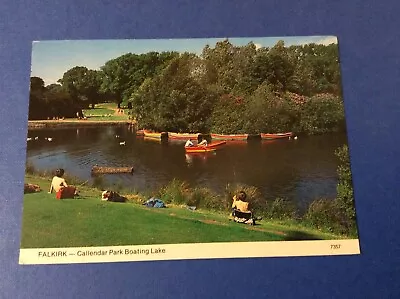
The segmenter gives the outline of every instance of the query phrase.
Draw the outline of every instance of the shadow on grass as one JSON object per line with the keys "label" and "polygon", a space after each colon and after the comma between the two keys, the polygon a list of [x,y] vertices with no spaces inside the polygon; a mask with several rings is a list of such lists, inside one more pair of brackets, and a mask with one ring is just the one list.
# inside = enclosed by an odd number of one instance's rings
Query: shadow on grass
{"label": "shadow on grass", "polygon": [[284,238],[285,241],[293,241],[310,240],[322,240],[322,239],[312,234],[306,233],[307,232],[295,231],[287,231],[285,232],[286,236]]}

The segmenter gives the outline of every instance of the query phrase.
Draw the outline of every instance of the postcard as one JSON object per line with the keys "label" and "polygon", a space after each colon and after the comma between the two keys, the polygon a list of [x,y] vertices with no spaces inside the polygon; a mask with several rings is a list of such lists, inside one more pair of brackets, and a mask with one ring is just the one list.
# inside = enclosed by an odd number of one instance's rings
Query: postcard
{"label": "postcard", "polygon": [[299,36],[295,37],[222,38],[146,40],[98,40],[34,41],[32,47],[26,163],[20,255],[19,264],[64,264],[194,259],[274,257],[360,254],[344,107],[345,97],[342,93],[337,37],[331,36]]}

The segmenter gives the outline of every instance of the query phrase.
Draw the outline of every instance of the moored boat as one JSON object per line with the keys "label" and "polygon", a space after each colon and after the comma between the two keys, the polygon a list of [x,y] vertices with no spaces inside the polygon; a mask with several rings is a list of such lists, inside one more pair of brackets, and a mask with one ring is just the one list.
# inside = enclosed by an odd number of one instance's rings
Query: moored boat
{"label": "moored boat", "polygon": [[144,136],[145,137],[149,138],[160,139],[164,136],[168,134],[169,133],[164,132],[160,133],[161,132],[152,132],[144,130],[143,132]]}
{"label": "moored boat", "polygon": [[269,140],[273,139],[277,139],[288,138],[293,136],[293,132],[289,132],[285,133],[273,133],[275,134],[267,133],[261,133],[261,139]]}
{"label": "moored boat", "polygon": [[212,139],[219,140],[247,140],[248,136],[248,134],[213,134],[212,132],[211,137]]}
{"label": "moored boat", "polygon": [[168,137],[169,139],[178,140],[198,140],[199,133],[180,133],[168,132]]}
{"label": "moored boat", "polygon": [[143,137],[144,135],[144,131],[146,130],[137,130],[136,132],[136,136]]}

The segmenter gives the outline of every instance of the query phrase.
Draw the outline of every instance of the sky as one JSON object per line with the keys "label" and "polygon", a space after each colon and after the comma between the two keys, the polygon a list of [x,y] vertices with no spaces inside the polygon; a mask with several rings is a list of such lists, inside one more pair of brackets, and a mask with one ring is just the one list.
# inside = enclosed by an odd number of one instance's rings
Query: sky
{"label": "sky", "polygon": [[[218,41],[222,41],[227,38],[200,38],[196,39],[161,39],[99,40],[68,40],[46,41],[33,41],[32,49],[31,76],[41,77],[47,85],[54,83],[63,76],[64,72],[76,66],[84,66],[90,69],[99,70],[108,60],[116,58],[127,53],[131,53],[140,54],[152,51],[160,52],[165,51],[189,52],[200,54],[206,44],[213,48]],[[279,37],[257,38],[229,38],[229,41],[236,46],[242,46],[248,44],[251,40],[257,47],[272,47],[278,40],[283,40],[286,46],[314,43],[327,45],[333,43],[337,44],[337,38],[333,36],[308,36],[304,37]]]}

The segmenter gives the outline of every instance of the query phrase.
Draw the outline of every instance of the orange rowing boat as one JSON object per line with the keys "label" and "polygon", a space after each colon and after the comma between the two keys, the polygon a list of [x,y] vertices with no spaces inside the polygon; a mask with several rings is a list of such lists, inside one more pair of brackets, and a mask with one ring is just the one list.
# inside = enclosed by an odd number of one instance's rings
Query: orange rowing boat
{"label": "orange rowing boat", "polygon": [[248,134],[211,134],[211,138],[217,140],[247,140],[248,136]]}
{"label": "orange rowing boat", "polygon": [[262,139],[268,140],[273,139],[277,139],[288,138],[293,136],[293,134],[292,132],[289,132],[285,133],[277,133],[273,134],[269,133],[262,133],[260,134]]}

